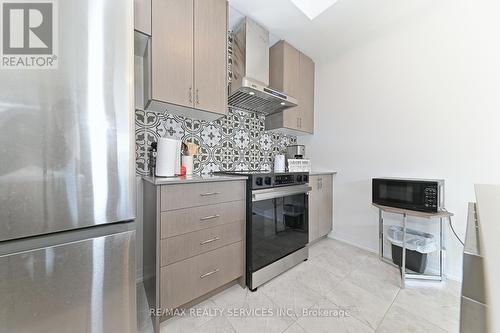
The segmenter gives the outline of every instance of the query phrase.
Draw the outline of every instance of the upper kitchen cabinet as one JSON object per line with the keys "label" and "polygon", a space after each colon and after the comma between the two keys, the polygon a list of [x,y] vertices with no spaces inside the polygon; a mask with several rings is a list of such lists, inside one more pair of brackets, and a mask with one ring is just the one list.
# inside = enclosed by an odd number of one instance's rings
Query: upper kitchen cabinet
{"label": "upper kitchen cabinet", "polygon": [[228,6],[226,0],[152,0],[152,36],[149,43],[144,69],[146,73],[150,73],[150,77],[145,77],[145,84],[146,108],[153,111],[170,113],[191,118],[211,121],[219,118],[227,114],[227,46]]}
{"label": "upper kitchen cabinet", "polygon": [[151,36],[151,0],[134,0],[134,29],[142,33]]}
{"label": "upper kitchen cabinet", "polygon": [[[149,105],[154,108],[157,103],[170,103],[177,106],[194,107],[194,70],[193,66],[194,56],[194,0],[153,0],[152,29],[152,46],[151,73],[152,87],[151,96],[154,101]],[[165,109],[166,105],[160,105],[160,111]]]}
{"label": "upper kitchen cabinet", "polygon": [[228,10],[226,0],[194,0],[194,48],[195,52],[194,65],[195,108],[200,109],[219,114],[225,115],[227,108],[227,81],[228,77],[227,70],[227,52]]}
{"label": "upper kitchen cabinet", "polygon": [[295,97],[298,101],[298,106],[283,111],[266,117],[266,129],[271,130],[278,129],[295,134],[312,134],[314,131],[314,77],[315,65],[311,58],[296,49],[285,41],[280,41],[270,48],[270,87],[291,96]]}

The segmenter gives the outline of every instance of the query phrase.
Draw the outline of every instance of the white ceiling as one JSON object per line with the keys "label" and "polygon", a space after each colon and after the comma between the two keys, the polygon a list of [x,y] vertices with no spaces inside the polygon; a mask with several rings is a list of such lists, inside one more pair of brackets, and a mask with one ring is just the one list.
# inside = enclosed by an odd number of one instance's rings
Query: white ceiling
{"label": "white ceiling", "polygon": [[433,0],[340,0],[313,20],[308,19],[290,0],[229,0],[230,6],[243,14],[252,18],[268,29],[272,35],[271,40],[284,39],[311,57],[317,62],[328,61],[358,45],[367,42],[399,27],[401,23],[407,22],[426,13],[437,2]]}

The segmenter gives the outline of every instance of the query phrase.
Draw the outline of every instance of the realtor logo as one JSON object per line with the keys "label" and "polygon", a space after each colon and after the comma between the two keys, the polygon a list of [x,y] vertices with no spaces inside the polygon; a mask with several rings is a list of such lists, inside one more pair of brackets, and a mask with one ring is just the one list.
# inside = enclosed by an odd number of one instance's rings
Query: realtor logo
{"label": "realtor logo", "polygon": [[2,27],[1,60],[0,67],[4,69],[52,69],[57,68],[57,13],[55,0],[0,0],[1,7]]}

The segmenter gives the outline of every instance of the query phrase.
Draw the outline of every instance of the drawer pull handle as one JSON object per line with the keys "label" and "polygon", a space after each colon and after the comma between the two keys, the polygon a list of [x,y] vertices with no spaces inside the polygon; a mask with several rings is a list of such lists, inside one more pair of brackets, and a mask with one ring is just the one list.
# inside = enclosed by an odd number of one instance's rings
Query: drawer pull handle
{"label": "drawer pull handle", "polygon": [[214,237],[216,238],[209,239],[204,241],[199,244],[202,245],[206,244],[211,243],[220,239],[219,237]]}
{"label": "drawer pull handle", "polygon": [[215,215],[207,216],[199,219],[202,221],[210,220],[213,219],[218,218],[221,216],[218,214]]}
{"label": "drawer pull handle", "polygon": [[201,275],[200,278],[204,278],[214,274],[220,271],[220,269],[218,268],[214,270]]}
{"label": "drawer pull handle", "polygon": [[220,194],[220,192],[209,192],[201,194],[200,194],[202,197],[211,196]]}

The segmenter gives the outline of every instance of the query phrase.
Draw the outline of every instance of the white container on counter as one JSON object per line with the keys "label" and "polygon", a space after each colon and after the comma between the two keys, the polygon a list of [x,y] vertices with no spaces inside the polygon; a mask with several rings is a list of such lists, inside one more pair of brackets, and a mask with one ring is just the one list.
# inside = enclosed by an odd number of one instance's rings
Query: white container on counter
{"label": "white container on counter", "polygon": [[186,170],[186,175],[191,175],[193,174],[194,164],[194,156],[182,156],[182,166],[184,166]]}
{"label": "white container on counter", "polygon": [[180,173],[181,157],[181,142],[182,141],[168,138],[159,138],[158,141],[157,149],[156,166],[155,175],[161,177],[172,177]]}
{"label": "white container on counter", "polygon": [[275,156],[274,165],[274,172],[285,172],[286,168],[285,157],[286,156],[281,154]]}

